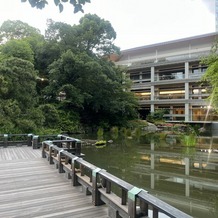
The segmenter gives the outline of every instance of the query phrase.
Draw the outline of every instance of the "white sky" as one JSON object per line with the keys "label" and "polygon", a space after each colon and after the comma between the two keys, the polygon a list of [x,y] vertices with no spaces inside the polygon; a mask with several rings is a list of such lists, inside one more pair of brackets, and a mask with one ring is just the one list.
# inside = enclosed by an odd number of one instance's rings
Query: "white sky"
{"label": "white sky", "polygon": [[[91,0],[91,3],[85,5],[84,9],[86,13],[96,14],[100,17],[110,21],[117,34],[117,38],[114,43],[122,49],[122,50],[135,47],[187,37],[197,35],[213,32],[215,31],[215,21],[213,5],[215,4],[213,0]],[[46,19],[50,18],[56,21],[59,21],[71,24],[78,24],[79,19],[84,15],[83,13],[73,14],[73,7],[69,4],[65,4],[64,10],[61,14],[56,6],[55,8],[54,0],[48,0],[49,4],[45,9],[41,10],[33,8],[27,3],[21,3],[21,0],[6,0],[1,2],[0,13],[0,25],[7,20],[20,20],[27,23],[32,26],[38,28],[43,34],[46,27]]]}

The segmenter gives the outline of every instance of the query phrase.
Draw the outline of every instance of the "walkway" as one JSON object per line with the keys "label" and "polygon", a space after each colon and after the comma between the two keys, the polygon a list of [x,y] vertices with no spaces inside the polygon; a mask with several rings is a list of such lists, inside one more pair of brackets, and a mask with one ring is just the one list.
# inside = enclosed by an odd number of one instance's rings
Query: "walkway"
{"label": "walkway", "polygon": [[12,147],[4,148],[0,147],[0,217],[5,218],[20,217],[25,218],[38,217],[45,218],[49,217],[56,218],[54,217],[89,218],[106,218],[108,209],[104,206],[99,207],[93,206],[91,196],[87,196],[82,191],[81,186],[73,187],[68,179],[64,178],[64,174],[59,174],[53,165],[48,164],[47,160],[41,158],[41,150],[33,150],[32,147]]}

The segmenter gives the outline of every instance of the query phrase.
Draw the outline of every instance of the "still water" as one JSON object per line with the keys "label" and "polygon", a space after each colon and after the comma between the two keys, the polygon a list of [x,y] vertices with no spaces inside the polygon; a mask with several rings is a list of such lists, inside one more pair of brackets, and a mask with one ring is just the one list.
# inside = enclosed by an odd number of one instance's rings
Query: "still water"
{"label": "still water", "polygon": [[[82,151],[85,155],[84,159],[99,167],[104,169],[122,179],[138,187],[146,190],[150,193],[194,217],[201,218],[213,218],[218,217],[218,139],[214,138],[198,138],[197,142],[194,147],[184,146],[176,140],[173,136],[168,138],[150,137],[145,136],[137,139],[131,138],[120,138],[114,139],[103,148],[96,148],[95,145],[83,146]],[[110,140],[109,136],[106,140]],[[84,137],[80,139],[86,140]]]}

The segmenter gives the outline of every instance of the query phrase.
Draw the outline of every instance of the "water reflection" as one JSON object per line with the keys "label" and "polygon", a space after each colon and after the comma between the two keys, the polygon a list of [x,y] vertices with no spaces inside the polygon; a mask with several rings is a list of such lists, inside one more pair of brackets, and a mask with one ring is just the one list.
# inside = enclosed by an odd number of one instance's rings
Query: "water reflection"
{"label": "water reflection", "polygon": [[217,139],[207,138],[199,138],[195,147],[182,146],[176,142],[170,143],[156,136],[145,138],[138,140],[123,138],[118,138],[104,148],[99,150],[93,146],[82,148],[86,156],[85,159],[119,177],[129,182],[138,187],[143,188],[163,200],[191,215],[195,217],[204,218],[204,217],[211,218],[218,217],[218,157],[216,151],[218,147]]}

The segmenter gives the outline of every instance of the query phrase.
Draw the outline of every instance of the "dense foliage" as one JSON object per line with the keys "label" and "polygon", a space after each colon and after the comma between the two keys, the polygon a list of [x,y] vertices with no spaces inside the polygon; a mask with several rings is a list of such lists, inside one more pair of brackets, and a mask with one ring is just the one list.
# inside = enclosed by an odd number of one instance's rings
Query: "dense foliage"
{"label": "dense foliage", "polygon": [[[69,2],[74,8],[74,13],[76,13],[80,11],[80,12],[84,12],[83,9],[83,5],[87,4],[85,3],[90,3],[90,0],[54,0],[54,4],[58,7],[60,12],[62,12],[64,8],[63,4]],[[28,0],[28,1],[32,7],[34,7],[38,9],[42,9],[47,5],[49,1],[45,0]],[[27,2],[27,0],[21,0],[21,2]]]}
{"label": "dense foliage", "polygon": [[203,82],[206,82],[210,84],[210,86],[207,91],[210,93],[209,99],[209,105],[213,107],[214,110],[218,111],[218,53],[217,55],[218,42],[216,42],[213,46],[211,50],[211,54],[206,58],[201,61],[208,66],[207,70],[204,75],[202,79]]}
{"label": "dense foliage", "polygon": [[[128,121],[137,117],[137,101],[131,92],[125,91],[130,88],[130,83],[125,76],[125,70],[117,66],[109,60],[110,53],[119,53],[119,48],[115,46],[113,42],[116,37],[116,33],[110,23],[100,18],[96,15],[87,14],[81,19],[79,24],[73,26],[63,23],[49,20],[45,36],[41,35],[38,30],[20,21],[5,21],[0,28],[1,43],[0,48],[0,117],[0,131],[5,133],[16,132],[36,132],[50,129],[53,130],[68,132],[77,132],[83,131],[88,128],[109,128],[113,126],[125,126]],[[17,32],[17,25],[19,25],[23,31]]]}

